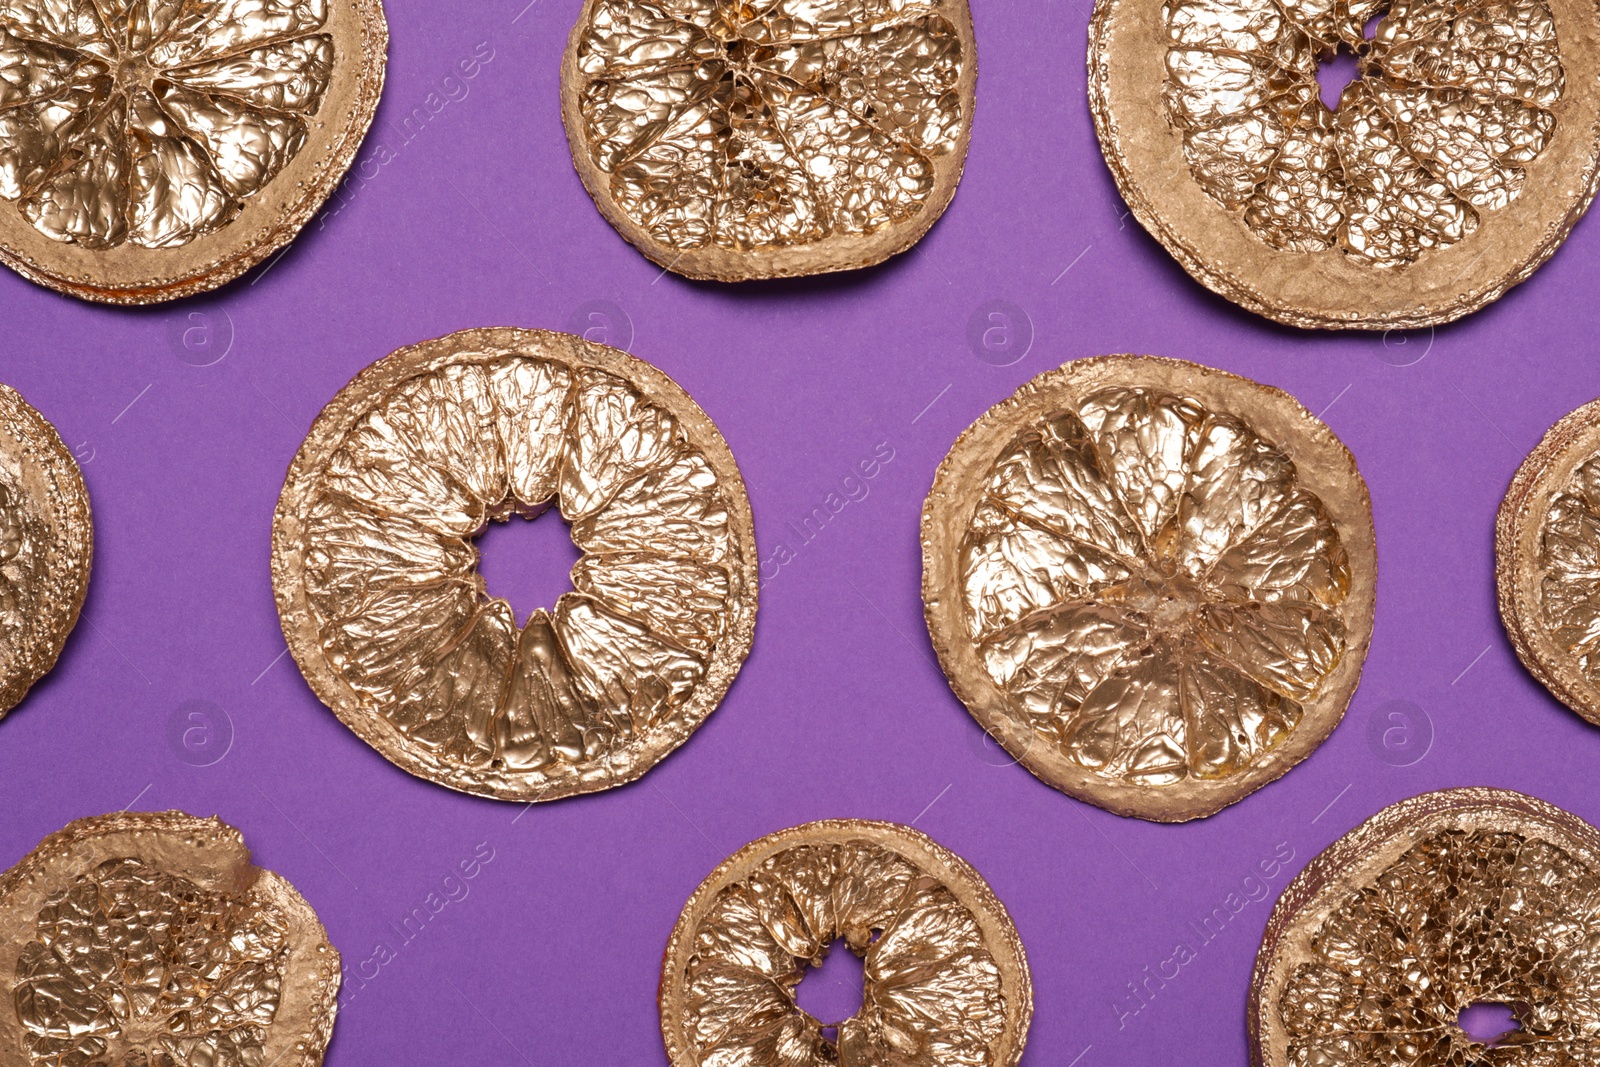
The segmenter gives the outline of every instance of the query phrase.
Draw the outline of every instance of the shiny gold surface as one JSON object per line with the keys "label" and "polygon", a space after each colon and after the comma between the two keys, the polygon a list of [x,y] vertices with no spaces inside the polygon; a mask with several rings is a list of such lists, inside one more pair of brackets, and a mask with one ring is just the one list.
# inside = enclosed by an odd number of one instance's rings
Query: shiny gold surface
{"label": "shiny gold surface", "polygon": [[[638,360],[564,334],[479,329],[400,351],[368,369],[334,399],[313,428],[286,483],[275,528],[274,579],[289,646],[320,697],[381,752],[408,770],[462,790],[511,799],[549,799],[631,781],[687,737],[719,700],[748,650],[755,603],[755,556],[744,484],[716,429],[676,385]],[[539,513],[556,505],[583,554],[554,610],[536,609],[519,630],[510,603],[487,595],[472,539],[490,522]]]}
{"label": "shiny gold surface", "polygon": [[[934,1063],[971,1067],[1010,1067],[1020,1057],[1031,1013],[1031,986],[1022,947],[1003,907],[970,866],[909,827],[857,820],[832,820],[781,831],[750,844],[712,873],[687,904],[668,945],[661,981],[662,1028],[673,1067],[741,1067]],[[809,966],[818,965],[838,939],[864,959],[863,1007],[847,1021],[818,1020],[797,1006],[794,992]]]}
{"label": "shiny gold surface", "polygon": [[[1525,182],[1524,166],[1539,156],[1549,139],[1564,81],[1552,17],[1543,0],[1400,2],[1389,9],[1369,43],[1362,26],[1384,6],[1371,0],[1340,8],[1309,3],[1281,7],[1271,0],[1168,0],[1164,10],[1169,40],[1165,97],[1170,121],[1181,130],[1191,173],[1207,194],[1242,213],[1246,226],[1273,247],[1301,252],[1338,248],[1360,261],[1380,268],[1403,265],[1478,228],[1480,212],[1497,210],[1516,198]],[[1339,45],[1360,53],[1362,74],[1344,90],[1336,111],[1322,104],[1316,77],[1318,60]]]}
{"label": "shiny gold surface", "polygon": [[[1600,934],[1600,834],[1576,817],[1522,794],[1489,789],[1460,789],[1422,795],[1386,809],[1322,853],[1287,889],[1272,915],[1257,963],[1250,1011],[1254,1063],[1260,1067],[1402,1063],[1415,1066],[1588,1064],[1600,1057],[1600,988],[1588,955]],[[1492,1047],[1469,1036],[1457,1021],[1463,1008],[1493,1002],[1512,1009],[1520,1028]]]}
{"label": "shiny gold surface", "polygon": [[573,34],[563,78],[568,128],[577,167],[609,218],[648,256],[680,273],[729,279],[844,269],[877,261],[914,243],[954,194],[970,126],[975,58],[965,0],[782,0],[751,6],[712,0],[590,0]]}
{"label": "shiny gold surface", "polygon": [[50,837],[0,880],[0,963],[10,980],[10,995],[0,1013],[0,1043],[7,1061],[42,1067],[101,1064],[111,1066],[316,1067],[331,1034],[339,976],[339,960],[309,905],[280,877],[252,867],[238,832],[217,821],[171,812],[120,814],[81,820]]}
{"label": "shiny gold surface", "polygon": [[[162,0],[98,3],[81,0],[0,0],[0,193],[18,225],[0,231],[20,270],[47,284],[96,299],[139,303],[221,284],[286,241],[320,203],[348,165],[370,118],[381,81],[385,31],[377,0]],[[210,259],[241,239],[248,244],[220,263]],[[205,241],[235,225],[251,232]],[[303,166],[290,167],[311,146]],[[265,201],[247,217],[247,203]]]}
{"label": "shiny gold surface", "polygon": [[1497,577],[1501,617],[1523,664],[1564,703],[1592,722],[1600,723],[1600,551],[1600,401],[1575,410],[1552,427],[1520,467],[1500,508],[1496,533]]}
{"label": "shiny gold surface", "polygon": [[93,534],[87,493],[77,463],[48,421],[10,388],[0,384],[0,716],[20,702],[30,687],[52,668],[76,622],[87,591],[93,546]]}
{"label": "shiny gold surface", "polygon": [[[1125,802],[1147,817],[1193,816],[1191,785],[1232,802],[1262,783],[1261,769],[1276,765],[1311,708],[1317,709],[1311,735],[1324,735],[1343,710],[1352,646],[1358,667],[1369,621],[1370,570],[1370,520],[1357,474],[1345,453],[1342,468],[1304,468],[1298,458],[1308,437],[1342,454],[1327,430],[1281,393],[1190,364],[1131,358],[1073,364],[1037,380],[980,420],[982,442],[964,437],[951,451],[963,474],[942,468],[925,513],[925,558],[949,559],[951,567],[925,582],[926,599],[959,598],[962,632],[948,632],[952,612],[929,611],[930,626],[957,691],[971,706],[963,664],[947,651],[958,642],[981,670],[1005,717],[1012,753],[1037,760],[1046,757],[1113,792],[1081,792],[1097,804],[1118,793],[1145,799]],[[1330,510],[1315,485],[1330,477],[1341,500]],[[1354,563],[1345,541],[1357,540]]]}
{"label": "shiny gold surface", "polygon": [[[1102,151],[1132,212],[1197,279],[1229,299],[1279,321],[1306,327],[1408,328],[1450,321],[1497,298],[1552,255],[1593,198],[1600,172],[1600,12],[1582,0],[1355,0],[1347,4],[1253,0],[1097,0],[1090,33],[1090,96]],[[1321,102],[1318,65],[1340,51],[1357,55],[1360,72],[1332,109]]]}

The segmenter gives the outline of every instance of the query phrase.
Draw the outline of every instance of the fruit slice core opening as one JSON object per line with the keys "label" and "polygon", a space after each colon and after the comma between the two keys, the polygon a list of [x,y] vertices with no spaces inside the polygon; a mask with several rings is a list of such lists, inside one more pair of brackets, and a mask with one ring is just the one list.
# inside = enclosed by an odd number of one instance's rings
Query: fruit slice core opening
{"label": "fruit slice core opening", "polygon": [[473,540],[479,554],[478,567],[489,597],[507,600],[511,605],[519,628],[536,609],[552,610],[560,595],[572,589],[571,571],[583,554],[572,539],[570,526],[555,508],[548,503],[529,513],[517,511],[489,522]]}
{"label": "fruit slice core opening", "polygon": [[801,980],[795,991],[795,999],[800,1008],[824,1023],[823,1034],[831,1040],[836,1039],[836,1029],[839,1024],[855,1016],[861,1010],[864,984],[864,961],[851,950],[845,940],[841,938],[833,942],[820,963],[806,967]]}
{"label": "fruit slice core opening", "polygon": [[1507,1037],[1518,1032],[1521,1028],[1515,1006],[1493,1001],[1480,1001],[1469,1004],[1460,1011],[1456,1023],[1470,1038],[1487,1046],[1493,1047],[1503,1044]]}

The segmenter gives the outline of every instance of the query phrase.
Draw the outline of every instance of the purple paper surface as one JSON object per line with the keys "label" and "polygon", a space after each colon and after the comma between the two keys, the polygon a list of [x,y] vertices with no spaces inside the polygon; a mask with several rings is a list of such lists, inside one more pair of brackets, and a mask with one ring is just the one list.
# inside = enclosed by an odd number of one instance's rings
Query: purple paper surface
{"label": "purple paper surface", "polygon": [[[1386,804],[1428,789],[1476,783],[1516,788],[1600,821],[1600,734],[1553,699],[1517,665],[1494,608],[1492,538],[1495,509],[1516,466],[1554,420],[1600,393],[1595,352],[1600,225],[1589,221],[1533,279],[1469,320],[1431,332],[1329,336],[1292,331],[1239,311],[1196,285],[1125,213],[1096,147],[1083,93],[1087,0],[974,5],[983,75],[967,174],[952,207],[918,247],[879,269],[806,281],[733,287],[685,282],[645,261],[599,217],[572,170],[558,112],[558,60],[579,0],[392,1],[389,84],[355,178],[284,256],[217,295],[134,312],[87,305],[0,271],[0,377],[43,411],[80,456],[95,510],[96,554],[87,608],[56,670],[0,726],[2,867],[73,818],[131,807],[220,814],[313,903],[345,958],[347,989],[328,1064],[662,1064],[655,993],[662,947],[683,902],[718,861],[753,838],[815,817],[856,816],[911,822],[976,865],[1011,911],[1027,948],[1037,999],[1025,1062],[1055,1067],[1246,1062],[1245,999],[1257,942],[1277,892],[1319,849]],[[452,793],[392,768],[318,703],[285,653],[268,578],[270,521],[286,466],[318,410],[358,370],[397,347],[476,325],[573,326],[655,363],[688,390],[723,430],[749,483],[765,577],[753,654],[721,707],[688,743],[633,786],[528,809]],[[1341,728],[1288,776],[1208,820],[1168,827],[1115,817],[1049,789],[987,742],[936,666],[921,616],[918,515],[935,467],[961,429],[1027,379],[1070,358],[1130,350],[1198,360],[1287,389],[1324,418],[1356,454],[1373,493],[1381,566],[1376,631],[1362,684]],[[494,583],[547,589],[549,574],[495,544]],[[794,527],[835,492],[849,502],[805,541]],[[844,481],[873,454],[892,455],[868,482]]]}

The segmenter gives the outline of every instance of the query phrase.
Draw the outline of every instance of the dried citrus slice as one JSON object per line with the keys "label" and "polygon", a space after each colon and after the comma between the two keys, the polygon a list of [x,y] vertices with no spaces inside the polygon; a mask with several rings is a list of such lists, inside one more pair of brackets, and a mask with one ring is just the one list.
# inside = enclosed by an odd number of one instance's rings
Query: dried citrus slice
{"label": "dried citrus slice", "polygon": [[1496,531],[1496,571],[1501,617],[1521,662],[1557,697],[1588,720],[1600,724],[1600,400],[1573,411],[1553,426],[1520,466],[1499,509]]}
{"label": "dried citrus slice", "polygon": [[962,433],[937,472],[922,518],[924,614],[950,686],[984,728],[1035,774],[1057,788],[1119,814],[1179,822],[1211,814],[1279,776],[1308,755],[1337,726],[1359,678],[1372,626],[1376,564],[1370,500],[1353,458],[1327,427],[1282,391],[1197,364],[1151,357],[1111,356],[1068,363],[1029,382]]}
{"label": "dried citrus slice", "polygon": [[971,17],[966,0],[773,0],[753,5],[717,0],[587,0],[569,39],[562,70],[563,116],[575,167],[603,216],[653,262],[685,276],[730,281],[828,272],[873,265],[915,244],[949,205],[959,181],[968,145],[977,71]]}
{"label": "dried citrus slice", "polygon": [[[849,818],[814,822],[768,835],[744,847],[713,871],[688,901],[667,945],[660,986],[661,1027],[672,1067],[811,1067],[934,1063],[956,1067],[1012,1067],[1022,1054],[1032,1013],[1032,985],[1022,944],[1003,906],[968,863],[908,826]],[[831,1025],[799,1009],[794,993],[808,965],[817,965],[840,939],[864,961],[862,1008],[850,1019]]]}
{"label": "dried citrus slice", "polygon": [[[547,800],[633,781],[685,740],[721,700],[750,648],[756,603],[757,564],[748,499],[734,459],[710,420],[670,378],[630,355],[562,333],[480,328],[402,349],[370,366],[341,391],[320,414],[289,470],[274,523],[273,581],[287,644],[314,691],[363,739],[409,772],[460,790],[504,799]],[[572,571],[573,588],[518,628],[510,603],[487,595],[472,540],[489,522],[540,513],[554,502],[583,555]]]}
{"label": "dried citrus slice", "polygon": [[351,163],[373,116],[383,80],[387,31],[380,0],[0,0],[0,187],[0,260],[36,282],[85,299],[124,304],[150,303],[212,289],[238,276],[289,242],[336,186]]}
{"label": "dried citrus slice", "polygon": [[[1600,157],[1600,11],[1582,0],[1366,0],[1334,3],[1257,0],[1097,0],[1091,28],[1090,93],[1100,144],[1126,202],[1139,221],[1201,282],[1239,305],[1282,322],[1305,327],[1408,328],[1450,321],[1495,300],[1551,256],[1594,197]],[[1357,53],[1361,72],[1332,110],[1319,97],[1317,65],[1341,48]],[[1370,39],[1363,28],[1382,15]]]}
{"label": "dried citrus slice", "polygon": [[51,424],[12,389],[0,384],[0,716],[20,702],[31,686],[51,670],[77,621],[87,590],[94,543],[89,501],[81,473],[73,457]]}
{"label": "dried citrus slice", "polygon": [[239,831],[217,820],[169,812],[114,814],[78,820],[48,838],[0,878],[0,971],[10,989],[0,1010],[0,1046],[6,1063],[26,1067],[181,1065],[318,1067],[332,1033],[341,963],[313,909],[288,882],[274,873],[253,867]]}
{"label": "dried citrus slice", "polygon": [[[1532,797],[1498,789],[1470,788],[1428,793],[1386,808],[1325,850],[1287,887],[1272,913],[1256,963],[1249,1008],[1253,1063],[1261,1067],[1401,1063],[1413,1067],[1576,1065],[1600,1062],[1600,975],[1590,954],[1600,942],[1600,833],[1579,818]],[[1468,1035],[1459,1022],[1464,1008],[1494,1003],[1512,1010],[1520,1029],[1494,1046]]]}

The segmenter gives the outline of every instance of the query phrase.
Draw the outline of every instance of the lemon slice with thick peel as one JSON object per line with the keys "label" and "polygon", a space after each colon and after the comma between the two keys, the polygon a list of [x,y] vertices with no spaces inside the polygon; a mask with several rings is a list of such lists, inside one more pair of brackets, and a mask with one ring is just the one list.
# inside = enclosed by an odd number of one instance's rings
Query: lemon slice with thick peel
{"label": "lemon slice with thick peel", "polygon": [[1501,618],[1522,664],[1558,698],[1589,721],[1600,724],[1600,400],[1576,409],[1553,426],[1520,466],[1499,509],[1496,532],[1496,571]]}
{"label": "lemon slice with thick peel", "polygon": [[[710,420],[674,382],[641,360],[564,333],[481,328],[401,349],[359,374],[319,415],[288,473],[274,523],[273,580],[288,646],[313,689],[357,734],[402,768],[455,789],[505,799],[544,800],[616,786],[637,778],[687,738],[721,700],[750,648],[756,603],[757,565],[749,503],[734,459]],[[573,588],[518,628],[510,603],[487,595],[472,540],[489,522],[539,512],[557,506],[583,556],[572,570]]]}
{"label": "lemon slice with thick peel", "polygon": [[82,819],[49,836],[0,879],[0,970],[7,994],[0,1008],[0,1043],[6,1063],[24,1067],[61,1067],[68,1064],[319,1067],[333,1030],[341,963],[313,909],[286,880],[254,866],[239,831],[217,820],[173,813],[122,813]]}
{"label": "lemon slice with thick peel", "polygon": [[[1271,917],[1258,955],[1250,995],[1251,1062],[1262,1067],[1380,1064],[1432,1067],[1483,1064],[1523,1066],[1600,1063],[1600,972],[1593,955],[1600,944],[1600,832],[1581,819],[1535,798],[1499,789],[1467,788],[1423,794],[1385,809],[1326,849],[1286,888]],[[1484,1004],[1509,1009],[1518,1027],[1502,1041],[1476,1038],[1461,1025],[1463,1011]]]}
{"label": "lemon slice with thick peel", "polygon": [[869,266],[910,247],[932,226],[955,194],[968,146],[976,80],[976,54],[967,0],[766,0],[753,4],[719,0],[587,0],[569,41],[562,69],[563,116],[576,169],[604,217],[652,261],[684,276],[728,281],[821,273]]}
{"label": "lemon slice with thick peel", "polygon": [[[1100,144],[1126,202],[1137,218],[1197,279],[1232,301],[1282,322],[1305,327],[1394,328],[1438,324],[1475,311],[1527,277],[1557,249],[1592,200],[1600,173],[1600,12],[1581,0],[1294,0],[1098,0],[1091,27],[1090,91]],[[1339,50],[1359,56],[1359,74],[1332,109],[1319,97],[1318,65]]]}
{"label": "lemon slice with thick peel", "polygon": [[[672,1067],[827,1067],[875,1064],[939,1064],[954,1067],[1014,1067],[1022,1053],[1032,1015],[1032,987],[1022,944],[1005,909],[969,864],[909,826],[847,818],[814,822],[771,834],[744,847],[712,872],[688,901],[668,941],[660,984],[661,1026]],[[794,993],[808,966],[817,965],[838,941],[864,960],[862,1005],[857,1013],[843,1022],[819,1020],[797,1006]]]}
{"label": "lemon slice with thick peel", "polygon": [[353,161],[374,113],[384,77],[387,31],[380,0],[115,0],[0,0],[0,187],[0,260],[36,282],[85,299],[124,304],[150,303],[212,289],[238,276],[288,243],[328,197]]}
{"label": "lemon slice with thick peel", "polygon": [[1353,458],[1327,427],[1282,391],[1197,364],[1151,357],[1113,356],[1072,362],[1034,379],[965,430],[939,468],[922,517],[925,614],[940,662],[955,692],[982,725],[1022,763],[1052,786],[1120,814],[1173,822],[1209,815],[1281,775],[1315,749],[1339,722],[1358,681],[1372,627],[1376,566],[1370,500]]}

